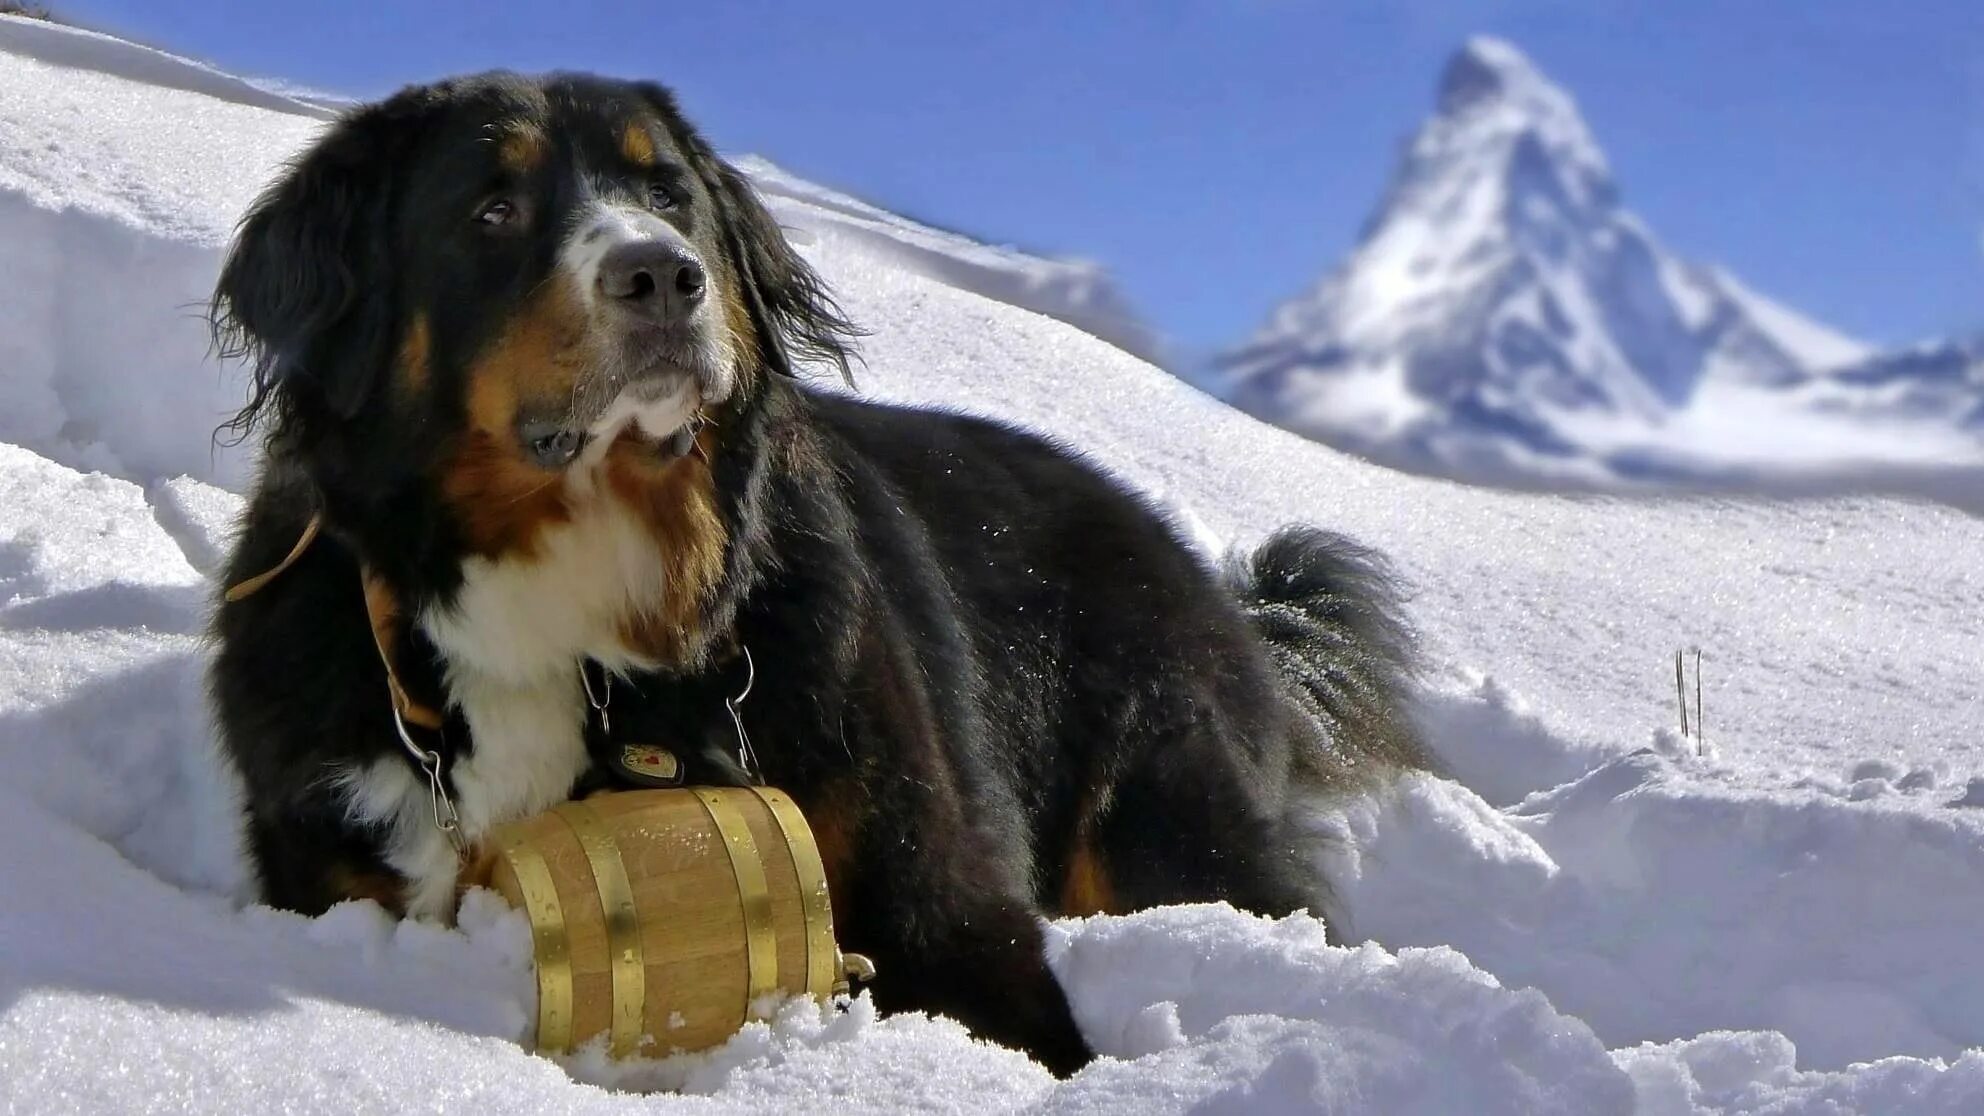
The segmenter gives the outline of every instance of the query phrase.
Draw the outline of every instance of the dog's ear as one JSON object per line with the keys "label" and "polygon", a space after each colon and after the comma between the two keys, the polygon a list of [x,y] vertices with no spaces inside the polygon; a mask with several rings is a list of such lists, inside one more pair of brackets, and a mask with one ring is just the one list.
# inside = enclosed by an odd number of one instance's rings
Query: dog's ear
{"label": "dog's ear", "polygon": [[765,365],[777,374],[793,377],[796,361],[813,360],[831,364],[852,385],[853,340],[864,332],[848,320],[815,271],[795,252],[748,180],[734,167],[720,158],[679,112],[669,91],[650,83],[640,88],[673,130],[715,202],[724,245],[738,272],[737,279]]}
{"label": "dog's ear", "polygon": [[359,414],[383,381],[390,356],[394,313],[388,219],[399,118],[382,105],[362,110],[336,124],[261,195],[243,219],[221,271],[209,311],[217,350],[226,358],[247,358],[252,374],[250,401],[228,426],[242,437],[273,407],[276,431],[310,439],[319,420],[349,419]]}
{"label": "dog's ear", "polygon": [[854,356],[853,341],[861,332],[845,315],[815,271],[796,252],[747,179],[731,165],[713,154],[706,155],[727,247],[740,269],[739,283],[767,364],[775,372],[790,377],[795,375],[794,360],[817,360],[832,364],[851,385],[850,361]]}

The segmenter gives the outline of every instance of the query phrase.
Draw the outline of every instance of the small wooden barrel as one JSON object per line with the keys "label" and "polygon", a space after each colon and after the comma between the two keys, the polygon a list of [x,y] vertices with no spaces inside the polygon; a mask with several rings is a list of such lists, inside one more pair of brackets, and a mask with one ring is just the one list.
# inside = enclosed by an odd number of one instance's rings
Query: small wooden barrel
{"label": "small wooden barrel", "polygon": [[496,830],[488,884],[527,914],[532,928],[539,999],[533,1046],[541,1053],[563,1053],[605,1032],[613,1056],[706,1048],[731,1036],[749,1019],[752,1002],[773,991],[826,998],[842,978],[842,959],[834,941],[827,883],[810,829],[790,797],[770,788],[688,788],[617,792],[572,802]]}

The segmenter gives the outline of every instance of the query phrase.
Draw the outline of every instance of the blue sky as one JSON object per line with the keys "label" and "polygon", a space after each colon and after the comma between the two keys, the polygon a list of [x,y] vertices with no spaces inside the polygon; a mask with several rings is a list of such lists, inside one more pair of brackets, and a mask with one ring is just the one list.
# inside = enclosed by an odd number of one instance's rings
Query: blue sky
{"label": "blue sky", "polygon": [[1426,113],[1442,60],[1471,32],[1506,36],[1578,98],[1634,209],[1679,253],[1726,265],[1756,288],[1860,337],[1886,343],[1984,326],[1984,2],[1915,0],[1905,3],[1508,0],[1502,3],[1259,0],[993,4],[602,0],[49,0],[65,16],[223,65],[363,97],[457,70],[580,68],[667,81],[721,149],[764,154],[797,172],[923,219],[996,240],[1105,262],[1144,316],[1191,352],[1240,340],[1277,300],[1306,286],[1344,254],[1381,191],[1398,143]]}

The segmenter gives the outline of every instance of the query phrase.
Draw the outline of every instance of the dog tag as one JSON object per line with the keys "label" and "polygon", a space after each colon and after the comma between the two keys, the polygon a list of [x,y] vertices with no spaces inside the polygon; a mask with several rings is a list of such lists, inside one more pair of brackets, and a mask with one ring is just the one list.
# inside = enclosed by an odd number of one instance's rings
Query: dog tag
{"label": "dog tag", "polygon": [[659,746],[644,744],[621,744],[612,750],[611,765],[619,778],[635,786],[649,788],[663,788],[679,786],[683,778],[682,764],[672,751]]}

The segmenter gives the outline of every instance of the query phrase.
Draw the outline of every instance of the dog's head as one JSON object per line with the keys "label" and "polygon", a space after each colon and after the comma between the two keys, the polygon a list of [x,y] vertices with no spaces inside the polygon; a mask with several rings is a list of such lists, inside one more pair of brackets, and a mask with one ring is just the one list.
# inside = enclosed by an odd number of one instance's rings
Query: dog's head
{"label": "dog's head", "polygon": [[271,453],[291,457],[327,485],[362,474],[368,491],[427,480],[450,504],[519,501],[558,491],[560,478],[636,441],[664,460],[688,450],[695,428],[809,357],[846,366],[851,328],[740,174],[714,154],[661,87],[572,75],[537,79],[495,73],[409,89],[343,117],[248,212],[218,282],[212,315],[222,351],[251,360],[254,391],[235,428],[265,425]]}

